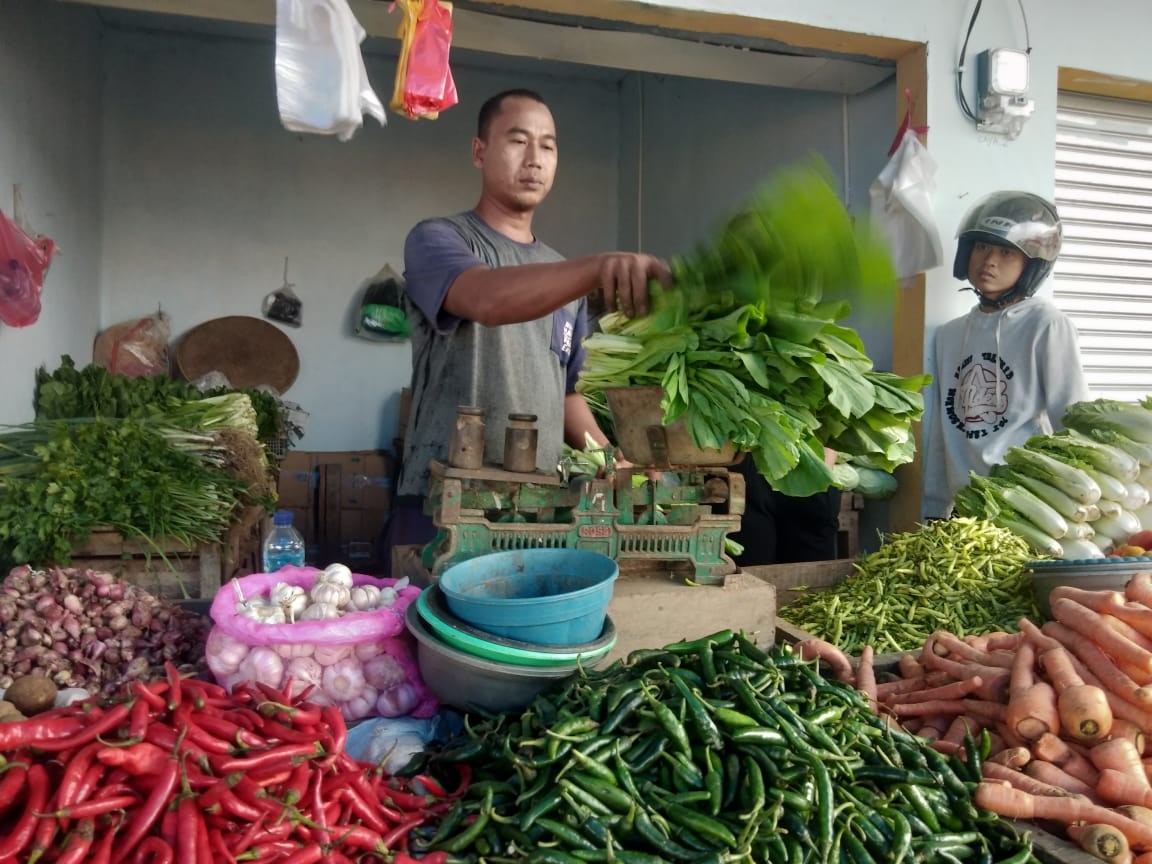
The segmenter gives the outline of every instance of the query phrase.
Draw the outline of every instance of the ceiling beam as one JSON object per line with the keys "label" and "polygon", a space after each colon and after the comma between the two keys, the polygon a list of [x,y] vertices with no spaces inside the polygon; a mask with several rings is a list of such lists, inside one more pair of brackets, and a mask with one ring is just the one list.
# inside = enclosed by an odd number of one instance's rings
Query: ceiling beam
{"label": "ceiling beam", "polygon": [[[891,67],[831,57],[782,54],[688,40],[629,30],[592,29],[499,15],[500,6],[493,6],[493,14],[463,9],[454,10],[453,47],[519,57],[566,62],[630,72],[645,72],[774,87],[844,93],[861,93],[895,74]],[[163,14],[254,25],[275,26],[275,5],[269,0],[63,0],[105,8]],[[391,4],[377,0],[350,0],[350,5],[360,24],[371,37],[395,39],[401,16],[388,13]]]}
{"label": "ceiling beam", "polygon": [[625,22],[654,28],[678,30],[704,34],[727,34],[760,39],[793,47],[843,55],[873,58],[895,62],[915,49],[919,43],[907,40],[838,30],[793,22],[712,11],[677,9],[661,6],[647,0],[466,0],[475,8],[488,7],[495,12],[502,10],[521,10],[613,22]]}

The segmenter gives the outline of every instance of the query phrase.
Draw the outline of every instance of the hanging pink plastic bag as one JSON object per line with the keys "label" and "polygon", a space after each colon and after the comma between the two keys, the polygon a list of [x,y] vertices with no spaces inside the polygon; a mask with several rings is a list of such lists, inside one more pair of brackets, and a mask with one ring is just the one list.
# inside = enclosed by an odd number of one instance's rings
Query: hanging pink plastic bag
{"label": "hanging pink plastic bag", "polygon": [[399,29],[402,41],[401,57],[397,73],[397,85],[390,108],[412,119],[435,119],[439,112],[457,104],[458,96],[449,65],[449,58],[453,29],[451,3],[438,0],[402,0],[401,5],[406,16]]}
{"label": "hanging pink plastic bag", "polygon": [[169,342],[171,330],[169,316],[162,310],[153,315],[118,323],[107,328],[99,333],[95,340],[93,350],[93,364],[107,369],[115,375],[123,375],[131,378],[165,376],[170,374]]}
{"label": "hanging pink plastic bag", "polygon": [[40,298],[45,270],[49,267],[55,246],[53,241],[46,237],[33,238],[0,210],[0,321],[11,327],[23,327],[35,323],[39,316],[41,308]]}

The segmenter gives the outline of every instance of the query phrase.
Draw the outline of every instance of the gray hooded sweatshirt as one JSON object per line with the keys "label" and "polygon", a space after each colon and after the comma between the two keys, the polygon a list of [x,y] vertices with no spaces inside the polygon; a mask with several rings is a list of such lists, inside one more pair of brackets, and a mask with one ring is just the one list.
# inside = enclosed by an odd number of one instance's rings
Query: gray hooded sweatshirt
{"label": "gray hooded sweatshirt", "polygon": [[990,314],[975,306],[968,314],[948,322],[936,332],[931,392],[932,409],[927,432],[923,476],[925,517],[943,517],[949,514],[956,491],[969,484],[969,470],[985,476],[994,464],[1001,463],[1008,448],[1024,444],[1029,437],[1057,431],[1067,405],[1090,398],[1080,362],[1077,332],[1072,322],[1048,300],[1032,297]]}

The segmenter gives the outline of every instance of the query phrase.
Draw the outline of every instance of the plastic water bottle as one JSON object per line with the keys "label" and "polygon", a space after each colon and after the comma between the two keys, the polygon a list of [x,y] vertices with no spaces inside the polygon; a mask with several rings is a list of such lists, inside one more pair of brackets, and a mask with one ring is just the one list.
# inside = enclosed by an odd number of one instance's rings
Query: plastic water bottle
{"label": "plastic water bottle", "polygon": [[263,557],[263,572],[274,573],[284,565],[303,566],[305,562],[305,543],[303,538],[293,525],[293,515],[291,511],[280,510],[275,512],[273,528],[265,538],[262,549]]}

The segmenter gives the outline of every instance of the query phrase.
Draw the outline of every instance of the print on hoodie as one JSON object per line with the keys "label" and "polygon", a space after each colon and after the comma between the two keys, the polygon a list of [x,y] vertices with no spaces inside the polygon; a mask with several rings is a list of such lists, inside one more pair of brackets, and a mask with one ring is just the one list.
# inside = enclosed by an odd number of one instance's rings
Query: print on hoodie
{"label": "print on hoodie", "polygon": [[948,421],[970,439],[985,438],[1007,426],[1007,411],[1009,403],[1009,387],[1014,374],[1010,366],[994,352],[984,352],[978,355],[970,354],[961,360],[953,375],[953,385],[946,393],[945,410]]}

